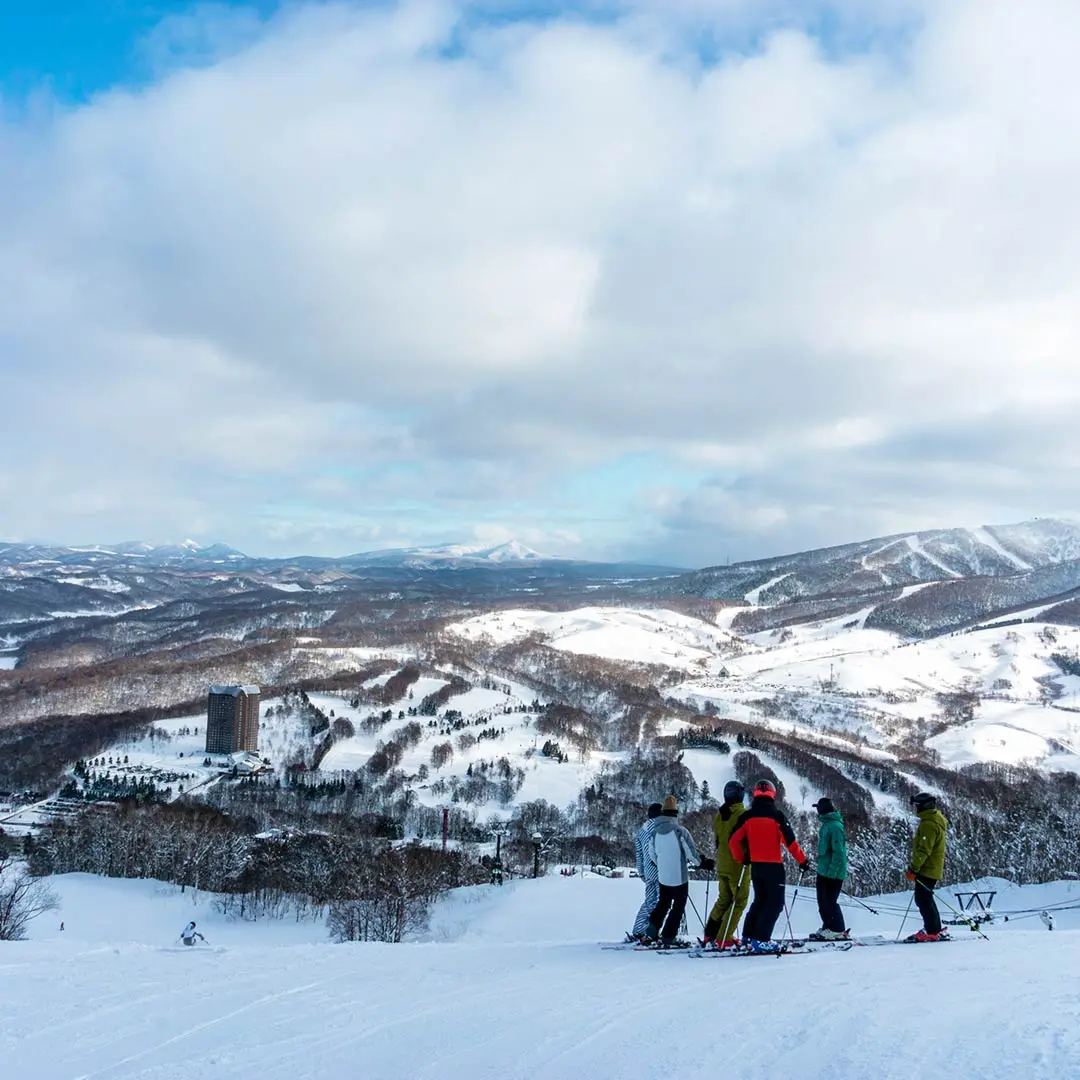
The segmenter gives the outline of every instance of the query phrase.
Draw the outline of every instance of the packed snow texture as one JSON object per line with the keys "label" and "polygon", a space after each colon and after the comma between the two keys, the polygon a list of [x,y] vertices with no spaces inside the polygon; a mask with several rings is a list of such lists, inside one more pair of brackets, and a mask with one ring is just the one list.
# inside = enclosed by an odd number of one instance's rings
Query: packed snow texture
{"label": "packed snow texture", "polygon": [[[1080,772],[1080,679],[1065,675],[1050,657],[1055,653],[1080,654],[1080,629],[1037,622],[1047,605],[1040,605],[969,632],[914,642],[864,625],[872,607],[853,614],[740,636],[725,629],[735,608],[721,610],[716,624],[668,610],[588,607],[569,611],[510,610],[489,613],[452,625],[449,632],[475,640],[483,636],[504,644],[539,633],[550,647],[613,661],[664,666],[685,676],[671,693],[699,708],[714,707],[716,714],[781,730],[862,740],[871,751],[891,747],[921,718],[930,724],[941,716],[940,694],[969,689],[981,698],[972,721],[950,729],[928,742],[946,766],[958,767],[985,760]],[[760,706],[767,698],[783,703],[782,715],[768,716]],[[1016,625],[1016,618],[1037,620]]]}
{"label": "packed snow texture", "polygon": [[733,646],[733,636],[708,622],[663,609],[638,610],[627,608],[587,607],[565,612],[549,612],[525,609],[494,612],[469,619],[450,627],[451,631],[469,639],[488,637],[501,644],[522,640],[532,634],[542,634],[553,648],[619,661],[661,665],[683,669],[704,664]]}
{"label": "packed snow texture", "polygon": [[[953,944],[865,948],[806,956],[705,959],[603,950],[596,943],[621,936],[642,897],[641,882],[583,875],[457,890],[438,905],[427,941],[401,945],[316,943],[318,924],[231,923],[214,913],[211,899],[148,882],[108,882],[79,875],[56,880],[64,906],[33,923],[33,940],[0,948],[0,1058],[5,1076],[52,1080],[443,1080],[627,1080],[708,1080],[731,1074],[809,1080],[1061,1080],[1080,1071],[1080,998],[1074,978],[1080,959],[1080,921],[1075,910],[1058,911],[1052,935],[1035,917],[988,927],[988,942],[961,928]],[[1018,888],[999,885],[999,911],[1080,902],[1077,883]],[[902,895],[874,901],[890,910],[877,917],[850,903],[844,910],[857,934],[896,934],[907,897]],[[806,888],[789,892],[796,934],[817,926],[816,911]],[[172,945],[186,920],[195,917],[210,944],[190,949]],[[696,882],[693,902],[704,912],[706,884]]]}

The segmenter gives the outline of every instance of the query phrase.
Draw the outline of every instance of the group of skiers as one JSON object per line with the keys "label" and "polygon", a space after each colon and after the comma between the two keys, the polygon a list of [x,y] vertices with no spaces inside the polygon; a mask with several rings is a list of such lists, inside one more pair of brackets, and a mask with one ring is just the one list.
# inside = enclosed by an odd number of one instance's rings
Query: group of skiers
{"label": "group of skiers", "polygon": [[[639,941],[669,946],[675,943],[689,893],[689,869],[717,870],[718,897],[704,926],[702,945],[720,949],[743,947],[752,951],[773,951],[780,946],[771,941],[775,925],[785,907],[785,848],[804,874],[814,869],[783,813],[776,807],[776,787],[767,779],[754,784],[750,809],[745,806],[746,790],[734,779],[724,786],[724,801],[713,821],[717,859],[701,858],[687,829],[677,823],[678,807],[674,795],[648,808],[648,819],[635,835],[636,870],[645,883],[646,895],[630,935]],[[933,891],[943,875],[947,824],[932,794],[919,793],[910,800],[919,818],[906,876],[915,886],[915,901],[924,921],[923,928],[906,939],[915,942],[937,941],[945,936]],[[827,796],[814,804],[819,822],[816,889],[821,928],[809,937],[816,940],[846,939],[848,934],[839,900],[848,871],[844,819]],[[739,922],[750,899],[751,884],[754,898],[739,934]]]}

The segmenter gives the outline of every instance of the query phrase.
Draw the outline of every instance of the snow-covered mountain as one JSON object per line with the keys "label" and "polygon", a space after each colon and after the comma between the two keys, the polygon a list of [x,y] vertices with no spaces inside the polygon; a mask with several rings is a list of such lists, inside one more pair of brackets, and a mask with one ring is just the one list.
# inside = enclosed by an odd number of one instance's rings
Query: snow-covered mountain
{"label": "snow-covered mountain", "polygon": [[858,595],[926,583],[976,577],[1004,577],[1080,560],[1080,525],[1047,518],[1012,525],[949,529],[896,535],[777,557],[697,570],[671,583],[673,591],[706,597],[745,601],[757,605],[770,605],[821,596]]}
{"label": "snow-covered mountain", "polygon": [[119,563],[154,565],[188,561],[213,564],[246,559],[242,552],[221,543],[203,545],[191,539],[175,544],[159,545],[144,541],[129,541],[111,545],[69,546],[14,543],[0,543],[0,565],[42,569],[57,565],[80,565],[97,566]]}
{"label": "snow-covered mountain", "polygon": [[542,554],[515,540],[497,544],[450,544],[434,546],[381,550],[349,556],[341,561],[354,567],[375,566],[419,569],[521,564],[543,562],[562,561],[554,557]]}

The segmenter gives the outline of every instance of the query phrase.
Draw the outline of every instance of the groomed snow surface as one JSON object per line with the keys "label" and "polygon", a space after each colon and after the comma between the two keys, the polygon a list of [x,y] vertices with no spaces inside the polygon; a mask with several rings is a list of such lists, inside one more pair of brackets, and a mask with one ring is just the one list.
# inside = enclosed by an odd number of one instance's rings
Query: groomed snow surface
{"label": "groomed snow surface", "polygon": [[[147,882],[114,882],[78,875],[56,879],[64,908],[33,923],[33,941],[0,946],[0,1058],[3,1077],[39,1080],[400,1080],[709,1080],[727,1076],[824,1080],[1060,1080],[1080,1074],[1080,922],[1075,911],[1060,911],[1053,934],[1032,918],[989,928],[989,943],[962,929],[951,944],[855,949],[843,954],[691,960],[684,955],[602,951],[595,942],[617,936],[630,922],[643,892],[639,882],[578,875],[456,891],[438,906],[428,941],[402,945],[327,945],[317,924],[231,923],[214,913],[210,898]],[[999,911],[1080,901],[1080,884],[1001,889]],[[847,908],[855,932],[895,934],[900,918]],[[196,918],[212,944],[191,950],[171,945],[186,920]],[[816,912],[805,888],[793,906],[797,934],[816,926]],[[704,883],[694,883],[693,902],[704,912]],[[901,911],[906,896],[880,901]]]}

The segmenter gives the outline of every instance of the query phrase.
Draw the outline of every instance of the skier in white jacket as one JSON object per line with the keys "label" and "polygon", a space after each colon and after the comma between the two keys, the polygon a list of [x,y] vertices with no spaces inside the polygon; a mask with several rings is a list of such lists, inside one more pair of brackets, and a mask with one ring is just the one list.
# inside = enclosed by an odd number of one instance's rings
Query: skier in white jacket
{"label": "skier in white jacket", "polygon": [[690,833],[675,821],[678,811],[675,796],[668,796],[663,803],[663,809],[650,842],[650,857],[659,881],[659,900],[649,919],[647,935],[652,941],[659,938],[662,944],[671,945],[676,939],[689,894],[689,868],[714,869],[715,863],[710,859],[701,859]]}
{"label": "skier in white jacket", "polygon": [[196,923],[192,920],[182,931],[180,936],[182,941],[185,946],[194,946],[196,939],[205,942],[204,936],[196,930]]}

